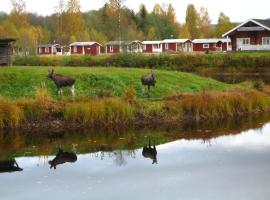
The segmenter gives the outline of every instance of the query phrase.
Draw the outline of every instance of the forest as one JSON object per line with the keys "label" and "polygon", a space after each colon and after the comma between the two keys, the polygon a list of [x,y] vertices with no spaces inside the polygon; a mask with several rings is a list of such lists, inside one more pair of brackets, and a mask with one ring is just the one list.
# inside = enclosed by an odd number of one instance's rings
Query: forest
{"label": "forest", "polygon": [[80,0],[59,0],[56,3],[54,13],[47,16],[42,16],[37,13],[28,12],[25,0],[10,0],[12,7],[11,13],[0,12],[0,37],[5,38],[16,38],[15,49],[17,53],[26,54],[35,52],[35,47],[39,44],[58,43],[62,45],[67,45],[75,41],[96,41],[103,44],[109,41],[116,40],[161,40],[171,38],[202,38],[219,37],[228,30],[236,25],[222,11],[219,16],[217,24],[213,24],[209,15],[207,8],[202,7],[197,11],[194,4],[189,4],[186,9],[185,23],[182,24],[177,21],[175,9],[172,4],[155,4],[153,10],[147,10],[146,5],[139,5],[139,11],[137,12],[124,6],[124,0],[107,0],[102,8],[98,10],[90,10],[87,12],[81,12]]}

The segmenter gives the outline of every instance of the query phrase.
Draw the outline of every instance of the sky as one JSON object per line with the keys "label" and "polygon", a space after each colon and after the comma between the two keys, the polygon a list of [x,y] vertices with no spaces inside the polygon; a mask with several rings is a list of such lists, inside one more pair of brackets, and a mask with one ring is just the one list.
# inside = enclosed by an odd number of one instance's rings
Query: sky
{"label": "sky", "polygon": [[[198,10],[203,6],[207,8],[209,12],[212,23],[216,23],[220,12],[224,11],[223,12],[230,17],[233,22],[242,22],[252,18],[256,18],[263,19],[270,18],[269,8],[270,6],[270,0],[256,0],[256,5],[253,1],[241,0],[125,0],[124,5],[133,10],[138,12],[140,4],[145,4],[148,10],[151,11],[156,3],[158,3],[162,5],[172,3],[172,4],[176,11],[177,19],[180,23],[183,23],[185,19],[185,14],[186,8],[188,4],[193,3]],[[37,13],[41,15],[48,15],[54,12],[58,0],[25,0],[28,11]],[[103,6],[106,0],[80,0],[81,4],[81,10],[86,11],[98,9]],[[10,0],[0,0],[0,10],[9,13],[11,8]]]}

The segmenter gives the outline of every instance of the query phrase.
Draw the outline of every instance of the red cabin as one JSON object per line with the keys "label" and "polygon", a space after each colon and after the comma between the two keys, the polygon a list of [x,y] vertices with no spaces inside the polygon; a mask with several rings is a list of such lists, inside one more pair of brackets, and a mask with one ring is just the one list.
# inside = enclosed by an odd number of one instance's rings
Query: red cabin
{"label": "red cabin", "polygon": [[143,52],[148,53],[161,53],[162,51],[162,41],[144,41],[142,42],[143,46]]}
{"label": "red cabin", "polygon": [[70,54],[93,55],[93,56],[100,55],[102,45],[97,42],[75,42],[71,44],[70,45]]}
{"label": "red cabin", "polygon": [[165,52],[192,52],[192,41],[188,39],[166,39],[162,41],[162,51]]}
{"label": "red cabin", "polygon": [[259,19],[251,19],[237,26],[229,31],[222,36],[225,37],[229,37],[231,40],[232,46],[232,50],[235,51],[239,50],[248,51],[261,51],[270,50],[270,19],[263,20]]}
{"label": "red cabin", "polygon": [[192,41],[193,45],[193,51],[196,52],[216,51],[220,52],[229,51],[231,50],[230,45],[231,47],[231,43],[230,39],[226,39],[220,38],[222,39],[209,38],[211,39],[195,39]]}
{"label": "red cabin", "polygon": [[124,52],[131,53],[139,53],[143,52],[143,44],[139,40],[136,40],[132,41],[111,41],[106,44],[106,52],[107,54],[120,53]]}
{"label": "red cabin", "polygon": [[37,54],[42,55],[62,55],[62,49],[61,45],[57,44],[45,44],[43,45],[38,45],[37,48]]}

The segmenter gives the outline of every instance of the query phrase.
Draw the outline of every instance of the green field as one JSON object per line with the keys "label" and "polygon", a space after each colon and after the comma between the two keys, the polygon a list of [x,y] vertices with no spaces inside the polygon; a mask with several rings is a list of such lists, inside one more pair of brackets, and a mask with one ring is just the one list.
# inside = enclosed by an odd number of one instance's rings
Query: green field
{"label": "green field", "polygon": [[[123,96],[126,90],[133,85],[136,91],[136,96],[142,98],[140,77],[145,74],[150,73],[150,69],[118,68],[108,68],[94,67],[90,68],[82,67],[55,67],[55,72],[60,74],[72,76],[76,77],[76,82],[75,87],[77,96],[95,97],[102,93],[106,93],[112,96]],[[47,76],[48,70],[53,67],[4,67],[0,69],[0,96],[7,98],[14,99],[22,97],[34,97],[37,89],[41,84],[45,84],[52,96],[56,97],[57,93],[56,88],[52,80],[48,79]],[[222,91],[235,88],[236,87],[244,87],[237,85],[231,85],[219,82],[210,78],[201,77],[193,74],[171,71],[159,70],[155,70],[157,77],[157,87],[155,93],[150,97],[159,98],[174,93],[191,92],[195,92],[213,90]],[[68,96],[68,90],[64,91],[64,95]]]}

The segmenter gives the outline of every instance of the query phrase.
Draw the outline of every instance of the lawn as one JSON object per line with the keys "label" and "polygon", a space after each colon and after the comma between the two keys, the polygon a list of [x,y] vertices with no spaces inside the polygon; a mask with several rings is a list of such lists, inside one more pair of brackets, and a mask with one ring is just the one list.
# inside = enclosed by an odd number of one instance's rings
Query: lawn
{"label": "lawn", "polygon": [[[97,96],[101,93],[109,93],[113,96],[122,96],[129,87],[133,85],[136,91],[136,97],[142,97],[140,80],[141,76],[151,72],[150,69],[119,68],[99,67],[55,67],[55,72],[60,74],[72,76],[76,78],[76,82],[75,86],[76,90],[76,95],[82,96],[93,97]],[[22,97],[35,97],[35,92],[43,83],[48,88],[52,96],[56,97],[57,93],[56,88],[52,80],[48,79],[47,76],[48,70],[52,69],[52,67],[4,67],[0,69],[0,96],[7,98],[14,99]],[[211,90],[222,91],[244,86],[226,84],[212,79],[198,76],[193,74],[173,71],[155,70],[157,77],[157,87],[155,92],[151,97],[158,98],[174,93],[191,92],[207,91]],[[64,95],[68,95],[66,90]]]}

